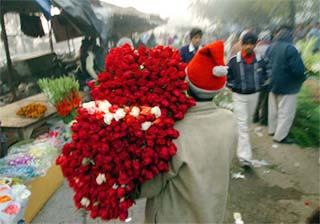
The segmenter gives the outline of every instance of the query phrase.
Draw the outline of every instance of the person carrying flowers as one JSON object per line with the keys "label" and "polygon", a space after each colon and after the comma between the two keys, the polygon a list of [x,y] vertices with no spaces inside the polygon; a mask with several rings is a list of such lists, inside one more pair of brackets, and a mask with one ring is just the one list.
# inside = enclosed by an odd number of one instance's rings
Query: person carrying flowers
{"label": "person carrying flowers", "polygon": [[227,198],[229,181],[229,167],[231,155],[236,146],[237,136],[235,119],[232,113],[224,109],[220,109],[212,102],[213,98],[225,84],[227,71],[223,61],[223,41],[218,41],[203,47],[186,68],[187,78],[189,81],[189,93],[194,96],[197,102],[195,107],[191,108],[186,114],[184,119],[176,123],[175,128],[179,131],[180,136],[175,142],[178,150],[176,155],[172,159],[169,164],[170,168],[169,172],[158,175],[153,179],[144,183],[142,186],[141,197],[147,197],[146,214],[145,223],[222,223],[223,221]]}
{"label": "person carrying flowers", "polygon": [[[128,210],[138,198],[147,197],[147,202],[145,223],[222,223],[226,203],[229,180],[229,165],[232,151],[235,147],[237,138],[235,119],[231,112],[217,108],[212,101],[213,97],[225,85],[227,69],[223,61],[223,42],[219,41],[202,48],[189,64],[187,68],[185,63],[181,62],[179,51],[168,47],[158,46],[154,48],[141,47],[134,49],[128,44],[112,49],[106,58],[105,71],[99,74],[97,81],[90,82],[91,94],[94,100],[84,104],[77,110],[78,114],[72,126],[72,141],[64,146],[61,154],[57,159],[57,164],[61,166],[64,175],[75,192],[74,199],[75,205],[90,212],[91,218],[99,217],[103,220],[119,219],[123,221],[128,218]],[[189,92],[196,100],[186,95],[188,84],[185,80],[187,71],[189,82]]]}

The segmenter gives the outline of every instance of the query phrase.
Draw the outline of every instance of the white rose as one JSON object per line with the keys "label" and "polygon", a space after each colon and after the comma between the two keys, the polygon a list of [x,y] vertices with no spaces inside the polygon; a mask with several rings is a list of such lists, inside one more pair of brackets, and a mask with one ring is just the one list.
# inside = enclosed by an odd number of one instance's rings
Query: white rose
{"label": "white rose", "polygon": [[80,202],[81,204],[82,205],[86,207],[88,207],[90,203],[90,200],[88,199],[89,198],[83,197]]}
{"label": "white rose", "polygon": [[96,108],[95,102],[93,101],[89,101],[91,102],[84,103],[83,102],[82,107],[86,109],[92,108]]}
{"label": "white rose", "polygon": [[114,185],[112,187],[113,189],[117,189],[119,187],[115,182]]}
{"label": "white rose", "polygon": [[109,102],[105,100],[106,101],[100,101],[98,105],[99,110],[103,112],[107,113],[109,112],[109,108],[112,106]]}
{"label": "white rose", "polygon": [[139,117],[140,111],[139,107],[132,107],[130,114],[130,115],[135,117]]}
{"label": "white rose", "polygon": [[86,109],[87,110],[89,114],[94,114],[96,112],[97,108],[94,101],[93,101],[86,103],[82,104],[82,107]]}
{"label": "white rose", "polygon": [[107,113],[103,116],[104,118],[104,122],[108,125],[110,125],[114,117],[115,116],[111,113]]}
{"label": "white rose", "polygon": [[157,106],[153,107],[151,110],[152,114],[154,114],[156,118],[160,117],[161,115],[161,111],[159,107]]}
{"label": "white rose", "polygon": [[142,125],[141,129],[144,131],[148,130],[149,128],[152,124],[150,121],[147,121],[143,123],[142,123],[141,127]]}
{"label": "white rose", "polygon": [[140,109],[138,107],[134,106],[131,110],[130,115],[137,118],[138,117],[140,113]]}
{"label": "white rose", "polygon": [[107,180],[106,179],[106,178],[104,174],[99,174],[96,179],[97,184],[100,185]]}
{"label": "white rose", "polygon": [[118,109],[114,115],[115,120],[118,121],[126,116],[126,114],[124,110],[125,109]]}

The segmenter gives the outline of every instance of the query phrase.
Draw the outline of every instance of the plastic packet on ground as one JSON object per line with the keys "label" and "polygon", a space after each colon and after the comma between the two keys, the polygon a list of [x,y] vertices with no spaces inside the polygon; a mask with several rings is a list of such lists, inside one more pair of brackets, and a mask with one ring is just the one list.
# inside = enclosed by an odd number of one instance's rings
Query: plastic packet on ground
{"label": "plastic packet on ground", "polygon": [[25,181],[30,181],[30,180],[38,175],[36,171],[33,167],[29,166],[13,166],[15,167],[9,166],[0,166],[0,176],[5,176],[10,177],[19,178]]}

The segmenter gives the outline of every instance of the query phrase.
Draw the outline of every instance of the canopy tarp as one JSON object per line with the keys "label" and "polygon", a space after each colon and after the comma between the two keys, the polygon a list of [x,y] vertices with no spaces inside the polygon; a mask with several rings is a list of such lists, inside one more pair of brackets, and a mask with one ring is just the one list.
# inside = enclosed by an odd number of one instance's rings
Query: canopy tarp
{"label": "canopy tarp", "polygon": [[0,0],[0,4],[1,8],[0,12],[3,14],[10,12],[15,12],[25,14],[41,12],[44,14],[47,19],[51,18],[50,10],[51,8],[51,4],[50,0]]}
{"label": "canopy tarp", "polygon": [[[58,15],[60,16],[53,16],[51,22],[52,27],[54,31],[54,34],[56,42],[59,42],[68,40],[73,38],[80,37],[84,35],[78,27],[71,22],[73,21],[68,20],[68,18],[62,15],[63,16]],[[63,11],[62,14],[64,14]]]}
{"label": "canopy tarp", "polygon": [[106,43],[109,32],[112,25],[111,18],[112,13],[110,9],[101,7],[99,3],[93,4],[94,2],[87,0],[52,0],[53,4],[60,8],[62,11],[62,16],[66,18],[65,22],[66,21],[70,22],[76,27],[85,35],[94,36],[98,36]]}
{"label": "canopy tarp", "polygon": [[8,71],[9,73],[8,77],[8,81],[12,95],[14,100],[16,96],[12,79],[13,80],[14,80],[13,73],[12,61],[11,61],[9,48],[7,35],[5,27],[4,14],[10,12],[16,12],[20,14],[27,14],[41,12],[45,15],[47,19],[51,19],[51,4],[50,0],[27,0],[29,1],[21,0],[0,0],[0,18],[2,33],[2,38],[4,43],[7,62]]}

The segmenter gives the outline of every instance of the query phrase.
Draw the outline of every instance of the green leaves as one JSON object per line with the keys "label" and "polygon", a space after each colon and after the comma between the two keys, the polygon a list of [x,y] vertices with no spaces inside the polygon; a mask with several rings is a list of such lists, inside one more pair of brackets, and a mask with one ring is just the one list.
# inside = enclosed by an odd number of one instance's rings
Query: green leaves
{"label": "green leaves", "polygon": [[320,52],[313,53],[313,50],[317,41],[317,38],[315,37],[307,41],[301,41],[297,42],[297,46],[300,51],[306,67],[310,75],[314,75],[320,78]]}
{"label": "green leaves", "polygon": [[71,92],[72,90],[75,91],[79,91],[79,84],[77,80],[76,79],[72,77],[68,77],[64,76],[56,79],[49,79],[45,78],[38,81],[38,84],[43,93],[47,96],[50,102],[55,106],[58,102],[63,100],[65,96]]}
{"label": "green leaves", "polygon": [[[290,134],[295,140],[298,144],[304,147],[319,147],[320,143],[320,125],[319,127],[320,119],[319,113],[320,109],[320,106],[317,98],[312,91],[316,91],[318,85],[318,80],[309,80],[303,86],[301,91],[298,96],[298,102],[295,120]],[[311,82],[315,82],[314,86],[309,84]]]}
{"label": "green leaves", "polygon": [[83,159],[82,164],[84,166],[86,166],[90,164],[93,165],[95,165],[95,163],[93,159],[89,158],[88,159],[87,157]]}

